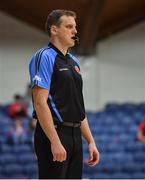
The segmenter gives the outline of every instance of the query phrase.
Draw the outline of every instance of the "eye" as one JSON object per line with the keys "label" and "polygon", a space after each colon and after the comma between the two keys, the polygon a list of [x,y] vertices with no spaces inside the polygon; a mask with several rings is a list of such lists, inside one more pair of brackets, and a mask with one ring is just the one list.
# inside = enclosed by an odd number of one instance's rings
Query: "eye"
{"label": "eye", "polygon": [[68,25],[66,26],[68,29],[72,29],[73,27],[73,25]]}

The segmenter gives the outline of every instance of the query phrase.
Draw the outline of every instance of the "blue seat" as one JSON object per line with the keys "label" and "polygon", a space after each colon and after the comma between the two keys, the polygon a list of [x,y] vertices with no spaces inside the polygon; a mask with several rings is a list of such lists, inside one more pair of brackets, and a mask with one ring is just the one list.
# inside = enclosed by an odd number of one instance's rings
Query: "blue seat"
{"label": "blue seat", "polygon": [[21,154],[18,159],[18,160],[21,164],[25,164],[28,163],[26,164],[32,163],[36,163],[36,156],[32,153],[23,153],[25,154]]}
{"label": "blue seat", "polygon": [[121,125],[120,127],[118,123],[117,125],[113,125],[110,127],[110,131],[111,130],[113,135],[117,135],[123,133],[123,129]]}
{"label": "blue seat", "polygon": [[109,153],[117,153],[125,151],[124,150],[123,146],[121,146],[119,142],[117,143],[112,143],[108,144],[107,149],[108,152],[109,150]]}
{"label": "blue seat", "polygon": [[7,116],[7,113],[8,105],[2,105],[0,108],[0,112],[2,115]]}
{"label": "blue seat", "polygon": [[136,123],[138,124],[145,119],[145,114],[142,112],[134,112],[133,116]]}
{"label": "blue seat", "polygon": [[[94,172],[92,179],[107,179],[111,178],[109,173],[105,173],[97,172],[95,174]],[[90,178],[89,176],[88,179]]]}
{"label": "blue seat", "polygon": [[138,142],[134,141],[135,142],[131,141],[125,145],[125,150],[128,152],[136,153],[137,151],[137,153],[145,151],[145,145],[143,143],[136,141]]}
{"label": "blue seat", "polygon": [[0,174],[0,179],[7,179],[7,177],[5,177],[5,175]]}
{"label": "blue seat", "polygon": [[4,153],[11,153],[11,155],[13,151],[12,150],[13,147],[12,146],[5,143],[4,142],[1,146],[1,151]]}
{"label": "blue seat", "polygon": [[133,172],[131,176],[132,179],[145,179],[145,173],[143,172]]}
{"label": "blue seat", "polygon": [[122,172],[128,173],[131,174],[135,172],[141,172],[142,170],[142,164],[134,162],[125,162],[127,163],[122,166],[121,167]]}
{"label": "blue seat", "polygon": [[10,154],[3,153],[2,155],[1,153],[0,160],[0,164],[4,165],[9,164],[16,163],[17,161],[16,155],[15,157],[13,154],[9,153]]}
{"label": "blue seat", "polygon": [[5,144],[6,142],[6,136],[4,136],[3,133],[0,137],[0,144]]}
{"label": "blue seat", "polygon": [[6,164],[4,167],[4,171],[6,176],[7,175],[10,177],[17,176],[18,174],[20,174],[18,175],[23,174],[23,168],[20,164],[16,164],[14,163],[12,164]]}
{"label": "blue seat", "polygon": [[145,162],[145,153],[143,152],[138,152],[140,153],[136,152],[133,154],[133,158],[135,162],[141,162],[139,163]]}
{"label": "blue seat", "polygon": [[0,174],[2,174],[3,168],[2,164],[0,162]]}
{"label": "blue seat", "polygon": [[138,106],[138,110],[143,111],[141,112],[145,112],[145,103],[140,103]]}
{"label": "blue seat", "polygon": [[106,105],[104,111],[110,112],[113,113],[117,112],[119,110],[120,106],[118,103],[109,103],[107,104]]}
{"label": "blue seat", "polygon": [[28,144],[23,144],[19,145],[15,144],[17,145],[13,146],[13,152],[17,154],[21,154],[28,153],[33,151],[32,146],[31,146]]}
{"label": "blue seat", "polygon": [[38,172],[33,173],[29,174],[29,177],[28,175],[29,179],[38,179]]}
{"label": "blue seat", "polygon": [[22,126],[23,126],[25,130],[28,130],[29,129],[29,125],[30,121],[29,119],[25,117],[21,117]]}
{"label": "blue seat", "polygon": [[136,111],[137,106],[134,104],[129,103],[125,103],[121,105],[121,110],[126,114],[131,114],[135,111]]}
{"label": "blue seat", "polygon": [[37,174],[38,170],[37,163],[32,163],[28,164],[26,167],[25,165],[24,171],[29,177],[34,176],[32,175]]}
{"label": "blue seat", "polygon": [[122,172],[116,172],[118,173],[114,173],[112,176],[113,179],[130,179],[131,178],[131,174],[126,173]]}

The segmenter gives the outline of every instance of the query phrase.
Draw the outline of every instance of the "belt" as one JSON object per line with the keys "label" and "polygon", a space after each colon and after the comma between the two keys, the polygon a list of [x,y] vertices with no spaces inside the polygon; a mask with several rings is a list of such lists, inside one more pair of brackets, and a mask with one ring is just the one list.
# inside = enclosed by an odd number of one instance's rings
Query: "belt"
{"label": "belt", "polygon": [[[81,122],[75,123],[77,122],[73,123],[75,122],[63,122],[59,124],[61,126],[62,125],[63,126],[72,127],[77,128],[75,127],[80,127],[81,126]],[[58,124],[56,123],[55,125],[57,126]]]}

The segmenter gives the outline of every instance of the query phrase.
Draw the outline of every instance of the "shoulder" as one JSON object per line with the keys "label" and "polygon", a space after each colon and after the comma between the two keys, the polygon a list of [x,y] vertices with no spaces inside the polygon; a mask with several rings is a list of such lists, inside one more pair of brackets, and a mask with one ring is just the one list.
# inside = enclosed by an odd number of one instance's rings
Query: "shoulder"
{"label": "shoulder", "polygon": [[71,58],[73,60],[79,65],[77,66],[80,66],[80,62],[79,62],[78,58],[71,53],[69,52],[68,54]]}
{"label": "shoulder", "polygon": [[42,58],[47,59],[51,59],[55,58],[57,54],[52,48],[48,46],[49,47],[46,47],[42,48],[35,53],[35,58],[37,55],[40,60],[41,58],[44,59]]}
{"label": "shoulder", "polygon": [[40,64],[40,60],[41,61],[45,62],[43,63],[53,61],[53,63],[57,54],[51,47],[47,46],[48,47],[44,47],[36,51],[33,55],[31,59],[30,64],[34,63],[35,61],[35,63],[39,62]]}

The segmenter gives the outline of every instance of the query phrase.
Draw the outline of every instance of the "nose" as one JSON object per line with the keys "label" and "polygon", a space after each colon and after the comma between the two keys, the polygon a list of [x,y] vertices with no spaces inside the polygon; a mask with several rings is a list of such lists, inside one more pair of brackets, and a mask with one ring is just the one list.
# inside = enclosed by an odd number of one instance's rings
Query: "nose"
{"label": "nose", "polygon": [[75,28],[74,26],[73,33],[76,34],[77,34],[76,26]]}

